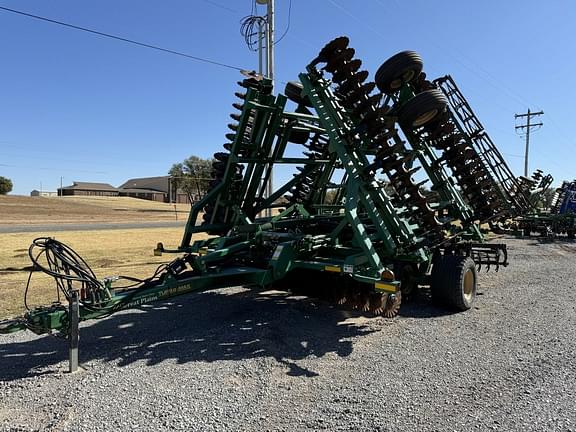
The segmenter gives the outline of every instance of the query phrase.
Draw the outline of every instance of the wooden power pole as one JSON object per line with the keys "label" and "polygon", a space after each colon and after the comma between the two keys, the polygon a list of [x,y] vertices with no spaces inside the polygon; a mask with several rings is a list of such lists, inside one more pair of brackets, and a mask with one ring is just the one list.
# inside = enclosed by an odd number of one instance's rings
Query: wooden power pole
{"label": "wooden power pole", "polygon": [[540,128],[543,124],[542,122],[536,123],[531,122],[532,117],[536,117],[544,114],[544,111],[535,112],[531,112],[529,108],[526,114],[515,114],[515,119],[522,118],[527,119],[525,124],[515,126],[516,131],[521,130],[520,134],[525,130],[526,143],[525,148],[525,157],[524,176],[528,178],[528,161],[529,147],[530,133],[531,129],[536,127]]}

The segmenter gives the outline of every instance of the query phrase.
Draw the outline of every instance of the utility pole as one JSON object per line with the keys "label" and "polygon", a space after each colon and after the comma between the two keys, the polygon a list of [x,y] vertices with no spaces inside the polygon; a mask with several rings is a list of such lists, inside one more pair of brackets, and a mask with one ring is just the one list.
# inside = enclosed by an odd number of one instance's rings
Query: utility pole
{"label": "utility pole", "polygon": [[[258,4],[267,4],[266,34],[266,76],[272,81],[272,85],[274,85],[274,51],[275,39],[274,35],[275,27],[274,23],[275,19],[275,0],[256,0]],[[271,167],[267,185],[266,188],[266,196],[271,196],[273,192],[273,172]],[[267,216],[271,217],[272,214],[271,210],[267,210]],[[261,37],[260,33],[259,37]]]}
{"label": "utility pole", "polygon": [[267,75],[270,80],[274,81],[274,53],[275,37],[274,35],[275,27],[274,23],[275,19],[275,9],[274,0],[267,0],[267,21],[268,29],[267,33],[268,41],[267,45],[268,55],[268,60],[267,64],[268,68]]}
{"label": "utility pole", "polygon": [[[265,37],[266,41],[266,71],[265,76],[271,80],[274,85],[274,51],[275,39],[274,35],[275,29],[275,0],[255,0],[258,4],[267,6],[266,27]],[[261,43],[262,39],[262,26],[260,22],[258,34],[259,42],[259,72],[262,73],[262,47]],[[270,173],[266,187],[266,196],[271,196],[273,192],[273,172],[271,167]],[[271,210],[267,210],[267,216],[272,216]]]}
{"label": "utility pole", "polygon": [[[274,0],[268,0],[268,42],[267,46],[268,50],[268,76],[271,81],[274,86],[274,48],[275,43],[274,30],[274,21],[275,17],[274,6]],[[273,170],[271,165],[270,171],[270,175],[268,181],[268,192],[267,196],[270,197],[273,192]],[[272,218],[272,212],[270,209],[268,216]]]}
{"label": "utility pole", "polygon": [[[275,0],[255,0],[256,4],[266,7],[266,15],[250,15],[242,20],[241,34],[245,37],[249,50],[258,51],[258,70],[259,74],[266,77],[272,81],[272,85],[274,85],[274,68],[275,30]],[[264,198],[272,195],[273,191],[273,174],[272,165],[270,165],[269,174],[267,182],[262,184]],[[272,209],[266,209],[266,216],[272,216]],[[257,31],[253,30],[253,25],[257,25]],[[266,62],[264,67],[263,61],[264,53]],[[263,39],[265,42],[265,53],[263,48]],[[257,35],[257,42],[253,39]],[[258,12],[254,9],[253,13]],[[257,50],[253,47],[257,46]]]}
{"label": "utility pole", "polygon": [[519,125],[515,126],[515,130],[525,131],[526,142],[525,147],[525,157],[524,176],[528,178],[528,160],[529,148],[530,132],[532,128],[539,128],[543,126],[543,122],[535,123],[531,123],[532,117],[536,117],[544,114],[544,111],[535,112],[531,112],[529,108],[526,114],[515,114],[515,119],[522,118],[526,118],[526,124]]}
{"label": "utility pole", "polygon": [[265,31],[263,27],[262,21],[258,21],[258,62],[259,66],[258,68],[258,72],[260,75],[264,75],[263,58],[263,40],[265,37]]}

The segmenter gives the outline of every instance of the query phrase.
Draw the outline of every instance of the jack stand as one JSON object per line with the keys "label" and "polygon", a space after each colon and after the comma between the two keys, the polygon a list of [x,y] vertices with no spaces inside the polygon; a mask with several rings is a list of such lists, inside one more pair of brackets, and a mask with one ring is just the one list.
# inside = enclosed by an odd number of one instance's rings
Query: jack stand
{"label": "jack stand", "polygon": [[77,372],[79,364],[78,359],[79,335],[79,295],[78,291],[73,291],[69,304],[69,372],[72,373]]}

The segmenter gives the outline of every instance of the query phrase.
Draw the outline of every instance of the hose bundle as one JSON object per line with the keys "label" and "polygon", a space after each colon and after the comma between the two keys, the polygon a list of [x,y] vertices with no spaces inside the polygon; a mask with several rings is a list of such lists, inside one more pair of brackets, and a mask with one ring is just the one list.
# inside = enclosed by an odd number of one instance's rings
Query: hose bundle
{"label": "hose bundle", "polygon": [[108,280],[126,280],[131,282],[127,285],[114,287],[114,292],[120,290],[125,294],[120,298],[113,298],[109,285],[98,279],[90,267],[82,257],[70,247],[59,241],[49,237],[39,237],[34,240],[29,249],[29,255],[33,265],[29,275],[24,297],[25,307],[29,310],[27,300],[32,274],[36,271],[40,271],[54,278],[56,284],[57,300],[60,304],[61,294],[70,302],[73,291],[77,291],[79,295],[79,301],[85,310],[112,313],[120,309],[133,298],[136,293],[143,289],[147,288],[161,280],[169,265],[161,263],[151,277],[143,279],[127,276],[117,276]]}
{"label": "hose bundle", "polygon": [[[26,290],[27,294],[33,272],[39,270],[54,278],[59,302],[61,293],[67,300],[71,299],[73,291],[79,291],[81,302],[95,305],[105,300],[104,295],[107,291],[103,283],[99,280],[86,262],[73,249],[61,242],[49,237],[40,237],[33,241],[29,249],[29,254],[33,267],[30,273]],[[25,305],[29,310],[26,300],[27,295],[25,295]]]}

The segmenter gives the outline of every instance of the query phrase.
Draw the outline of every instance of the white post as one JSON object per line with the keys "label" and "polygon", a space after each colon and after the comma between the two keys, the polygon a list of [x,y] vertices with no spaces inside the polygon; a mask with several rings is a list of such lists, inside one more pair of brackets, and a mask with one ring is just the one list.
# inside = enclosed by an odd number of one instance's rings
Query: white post
{"label": "white post", "polygon": [[[272,85],[274,85],[274,44],[275,46],[274,27],[275,29],[274,23],[275,15],[274,0],[268,0],[268,5],[267,9],[268,15],[268,33],[267,31],[268,39],[267,48],[268,54],[267,58],[268,74],[268,78],[272,81]],[[273,192],[273,171],[271,167],[267,187],[268,191],[267,196],[271,196]],[[272,217],[272,211],[270,209],[267,216]]]}

